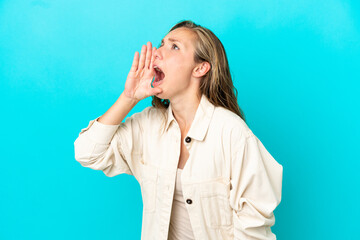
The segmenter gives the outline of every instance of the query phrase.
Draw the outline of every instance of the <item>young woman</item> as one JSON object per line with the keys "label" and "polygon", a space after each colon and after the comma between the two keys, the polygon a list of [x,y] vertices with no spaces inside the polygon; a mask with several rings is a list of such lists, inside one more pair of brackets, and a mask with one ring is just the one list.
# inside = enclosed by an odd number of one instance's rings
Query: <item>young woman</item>
{"label": "young woman", "polygon": [[[183,240],[192,239],[202,240],[211,239],[276,239],[270,228],[275,222],[273,211],[281,201],[282,176],[283,168],[269,153],[245,123],[244,116],[238,104],[224,48],[219,39],[208,29],[189,21],[182,21],[170,29],[157,50],[150,42],[143,46],[140,55],[136,52],[125,85],[125,89],[116,102],[101,116],[91,121],[87,128],[83,128],[75,142],[75,158],[82,166],[103,171],[106,176],[112,177],[124,173],[133,175],[140,184],[143,201],[142,239],[154,239],[158,240],[175,239]],[[122,121],[134,106],[141,100],[152,95],[152,105]]]}

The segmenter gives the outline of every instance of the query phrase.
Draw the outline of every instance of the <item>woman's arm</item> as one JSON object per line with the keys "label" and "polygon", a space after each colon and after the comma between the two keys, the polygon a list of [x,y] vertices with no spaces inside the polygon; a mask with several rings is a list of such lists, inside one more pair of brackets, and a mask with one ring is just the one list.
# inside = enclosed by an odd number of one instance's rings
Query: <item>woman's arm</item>
{"label": "woman's arm", "polygon": [[123,92],[117,100],[102,116],[97,119],[98,122],[108,125],[119,125],[131,110],[139,101],[128,97]]}
{"label": "woman's arm", "polygon": [[148,42],[147,46],[143,45],[140,58],[138,52],[135,53],[132,65],[125,84],[125,90],[111,107],[100,117],[91,121],[87,127],[81,131],[74,143],[75,151],[75,158],[82,166],[97,170],[102,170],[106,175],[111,177],[123,173],[127,173],[133,175],[138,179],[137,169],[136,165],[140,162],[142,154],[142,148],[143,124],[149,113],[150,107],[146,108],[142,112],[133,114],[132,116],[127,118],[125,122],[122,121],[136,104],[141,100],[155,94],[162,92],[160,88],[152,88],[151,83],[155,73],[153,66],[155,48],[151,48],[151,42]]}
{"label": "woman's arm", "polygon": [[234,239],[274,240],[277,237],[272,233],[271,228],[275,222],[275,217],[273,212],[280,202],[281,197],[283,167],[278,163],[274,159],[255,135],[247,137],[241,137],[236,141],[237,145],[236,150],[232,158],[231,177],[232,189],[230,195],[230,204],[233,209],[234,223]]}
{"label": "woman's arm", "polygon": [[87,167],[96,170],[102,170],[106,176],[112,177],[122,173],[133,175],[138,179],[137,168],[137,164],[141,161],[142,153],[142,149],[143,125],[149,113],[150,107],[145,108],[142,112],[136,113],[129,117],[123,122],[121,122],[135,104],[133,101],[128,101],[122,93],[116,103],[102,116],[90,121],[89,125],[86,128],[82,129],[74,143],[75,151],[75,158],[83,167]]}

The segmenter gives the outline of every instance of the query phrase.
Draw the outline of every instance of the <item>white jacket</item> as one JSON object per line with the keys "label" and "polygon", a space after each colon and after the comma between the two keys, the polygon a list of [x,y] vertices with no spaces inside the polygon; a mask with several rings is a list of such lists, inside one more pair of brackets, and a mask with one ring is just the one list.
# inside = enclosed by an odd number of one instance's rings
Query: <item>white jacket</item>
{"label": "white jacket", "polygon": [[[203,95],[184,143],[189,151],[189,157],[182,172],[181,178],[183,193],[195,239],[200,240],[236,239],[241,240],[254,239],[265,240],[276,239],[270,228],[276,222],[273,212],[281,200],[282,179],[283,167],[270,154],[241,118],[232,112],[222,107],[216,107],[208,101],[207,96]],[[176,173],[180,154],[181,140],[181,134],[179,126],[172,113],[171,104],[166,111],[167,119],[164,133],[162,127],[163,116],[160,110],[151,106],[138,113],[134,114],[118,125],[105,125],[95,120],[91,120],[87,128],[82,129],[78,137],[75,141],[75,158],[82,166],[97,170],[102,170],[106,176],[112,177],[124,173],[132,175],[137,179],[140,185],[143,199],[143,216],[141,240],[167,240],[175,182]]]}

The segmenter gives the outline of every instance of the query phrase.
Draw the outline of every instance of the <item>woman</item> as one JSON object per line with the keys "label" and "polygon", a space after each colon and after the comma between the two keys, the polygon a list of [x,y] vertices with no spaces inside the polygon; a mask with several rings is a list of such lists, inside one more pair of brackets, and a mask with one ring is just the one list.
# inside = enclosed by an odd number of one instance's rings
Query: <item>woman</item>
{"label": "woman", "polygon": [[[276,239],[270,228],[275,222],[273,211],[281,201],[282,175],[282,166],[277,163],[245,123],[243,114],[238,105],[224,48],[219,39],[209,30],[190,21],[182,21],[175,25],[164,38],[159,48],[152,47],[150,42],[142,47],[140,56],[135,52],[132,66],[127,78],[124,91],[110,109],[101,116],[91,121],[87,127],[81,131],[75,142],[75,158],[83,166],[102,171],[109,177],[124,173],[133,175],[140,184],[143,200],[143,212],[142,239],[164,240],[169,239]],[[141,100],[152,95],[152,106],[123,120],[134,106]]]}

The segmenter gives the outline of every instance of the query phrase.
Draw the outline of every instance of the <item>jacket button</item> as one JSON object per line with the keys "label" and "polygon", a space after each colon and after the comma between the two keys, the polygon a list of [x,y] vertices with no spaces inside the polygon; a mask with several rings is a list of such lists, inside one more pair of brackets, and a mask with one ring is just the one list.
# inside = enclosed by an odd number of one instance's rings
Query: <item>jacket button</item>
{"label": "jacket button", "polygon": [[187,199],[186,201],[189,205],[190,203],[191,205],[192,201],[191,199]]}
{"label": "jacket button", "polygon": [[190,137],[186,137],[185,140],[187,143],[191,142],[191,138]]}

